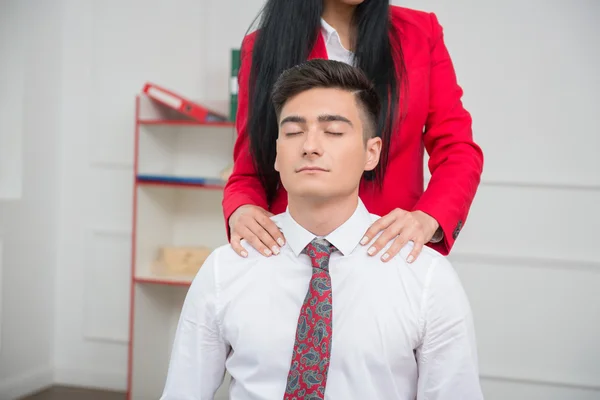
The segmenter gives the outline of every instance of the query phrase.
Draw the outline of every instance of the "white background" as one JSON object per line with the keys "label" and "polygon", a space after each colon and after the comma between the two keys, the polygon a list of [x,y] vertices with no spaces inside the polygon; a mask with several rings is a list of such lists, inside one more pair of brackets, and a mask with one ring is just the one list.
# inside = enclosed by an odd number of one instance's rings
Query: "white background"
{"label": "white background", "polygon": [[[0,329],[0,399],[8,399],[53,382],[88,385],[124,390],[126,382],[133,147],[134,97],[146,80],[153,81],[193,98],[220,102],[227,110],[231,47],[239,47],[244,33],[262,5],[262,0],[0,0]],[[486,154],[484,178],[468,221],[451,258],[461,276],[473,306],[479,343],[482,380],[487,400],[588,400],[600,398],[600,256],[597,233],[600,226],[600,73],[600,2],[593,0],[461,1],[415,0],[393,3],[435,12],[445,29],[445,38],[465,92],[464,103],[474,116],[474,134]]]}

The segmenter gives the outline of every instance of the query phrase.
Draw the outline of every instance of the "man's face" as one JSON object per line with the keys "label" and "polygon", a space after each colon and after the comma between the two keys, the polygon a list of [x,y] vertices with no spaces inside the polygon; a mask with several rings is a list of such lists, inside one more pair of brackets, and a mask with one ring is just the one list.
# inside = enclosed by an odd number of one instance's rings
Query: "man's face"
{"label": "man's face", "polygon": [[283,106],[279,120],[279,131],[275,169],[279,172],[283,185],[290,196],[303,197],[309,200],[326,200],[350,195],[357,190],[364,170],[373,170],[378,163],[381,146],[381,138],[371,138],[365,143],[363,132],[363,117],[353,93],[338,89],[315,88],[301,93],[290,99]]}

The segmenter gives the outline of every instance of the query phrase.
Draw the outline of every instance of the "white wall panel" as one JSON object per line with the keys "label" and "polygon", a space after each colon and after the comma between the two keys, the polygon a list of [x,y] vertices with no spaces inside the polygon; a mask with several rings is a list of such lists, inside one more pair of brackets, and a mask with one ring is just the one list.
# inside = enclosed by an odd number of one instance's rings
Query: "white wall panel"
{"label": "white wall panel", "polygon": [[3,278],[2,280],[3,274],[3,239],[1,235],[0,236],[0,352],[2,349],[2,310],[3,306],[2,302],[3,298],[3,289],[2,291],[3,283]]}
{"label": "white wall panel", "polygon": [[597,208],[600,203],[600,190],[567,190],[554,188],[493,185],[481,185],[466,224],[462,231],[454,248],[453,253],[482,254],[577,261],[600,261],[595,230],[591,227],[600,227],[600,213]]}
{"label": "white wall panel", "polygon": [[482,256],[477,261],[474,257],[469,261],[457,259],[453,261],[469,297],[473,311],[478,342],[481,374],[485,376],[557,383],[565,385],[600,388],[600,348],[597,344],[597,339],[600,335],[600,304],[597,300],[600,283],[600,268],[573,268],[568,262],[558,268],[555,264],[547,268],[540,264],[526,265],[526,260],[498,259],[488,259]]}
{"label": "white wall panel", "polygon": [[56,239],[59,219],[57,215],[60,193],[56,185],[61,139],[60,119],[61,105],[61,46],[62,2],[2,0],[0,4],[0,234],[2,238],[2,275],[0,284],[1,308],[0,399],[20,398],[51,383],[54,363],[52,338],[55,324]]}
{"label": "white wall panel", "polygon": [[86,259],[85,265],[86,271],[84,309],[84,337],[89,340],[96,340],[113,342],[128,343],[129,337],[129,299],[131,287],[129,283],[131,255],[131,234],[129,230],[101,228],[94,228],[89,230],[87,234]]}
{"label": "white wall panel", "polygon": [[21,22],[24,14],[18,10],[17,1],[7,2],[0,5],[0,61],[0,112],[0,199],[19,199],[22,194],[22,168],[24,101],[24,87],[25,53],[28,49],[24,26]]}
{"label": "white wall panel", "polygon": [[600,397],[600,390],[557,385],[550,383],[519,381],[489,378],[482,378],[482,387],[484,394],[486,400],[598,400]]}
{"label": "white wall panel", "polygon": [[133,185],[134,178],[132,169],[127,168],[93,167],[88,170],[89,189],[80,193],[81,200],[85,207],[85,212],[92,225],[107,226],[131,227],[133,201],[132,203]]}

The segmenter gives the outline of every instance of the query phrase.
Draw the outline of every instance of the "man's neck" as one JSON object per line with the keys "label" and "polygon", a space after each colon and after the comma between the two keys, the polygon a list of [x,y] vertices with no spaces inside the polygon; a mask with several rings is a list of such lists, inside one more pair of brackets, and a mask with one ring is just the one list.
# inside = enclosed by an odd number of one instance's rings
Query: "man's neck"
{"label": "man's neck", "polygon": [[288,200],[288,207],[291,217],[301,226],[316,236],[326,236],[345,223],[353,214],[356,210],[358,203],[358,193],[352,195],[334,199],[320,200],[302,198],[300,199],[290,196]]}
{"label": "man's neck", "polygon": [[352,26],[352,19],[356,6],[345,4],[339,1],[331,0],[326,0],[324,3],[324,7],[322,17],[326,22],[336,30],[344,47],[350,50],[352,46],[350,42]]}

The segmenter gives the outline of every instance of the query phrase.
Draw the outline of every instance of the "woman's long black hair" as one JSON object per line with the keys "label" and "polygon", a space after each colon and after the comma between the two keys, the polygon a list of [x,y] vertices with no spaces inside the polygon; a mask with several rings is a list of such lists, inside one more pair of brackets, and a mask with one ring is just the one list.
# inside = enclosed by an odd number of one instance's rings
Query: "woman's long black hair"
{"label": "woman's long black hair", "polygon": [[[269,206],[273,200],[279,186],[279,176],[274,167],[278,126],[270,95],[274,83],[281,72],[286,69],[306,61],[320,33],[321,17],[323,10],[323,0],[268,0],[259,15],[261,17],[252,53],[252,65],[249,80],[249,101],[248,130],[251,152],[259,178],[266,192]],[[366,0],[357,6],[353,17],[354,35],[351,39],[353,44],[356,65],[361,68],[373,82],[382,102],[382,110],[378,123],[377,133],[382,139],[383,143],[379,166],[371,173],[366,173],[364,178],[381,183],[387,164],[390,140],[399,116],[401,80],[405,79],[405,66],[398,32],[392,31],[393,27],[390,21],[389,0]]]}

